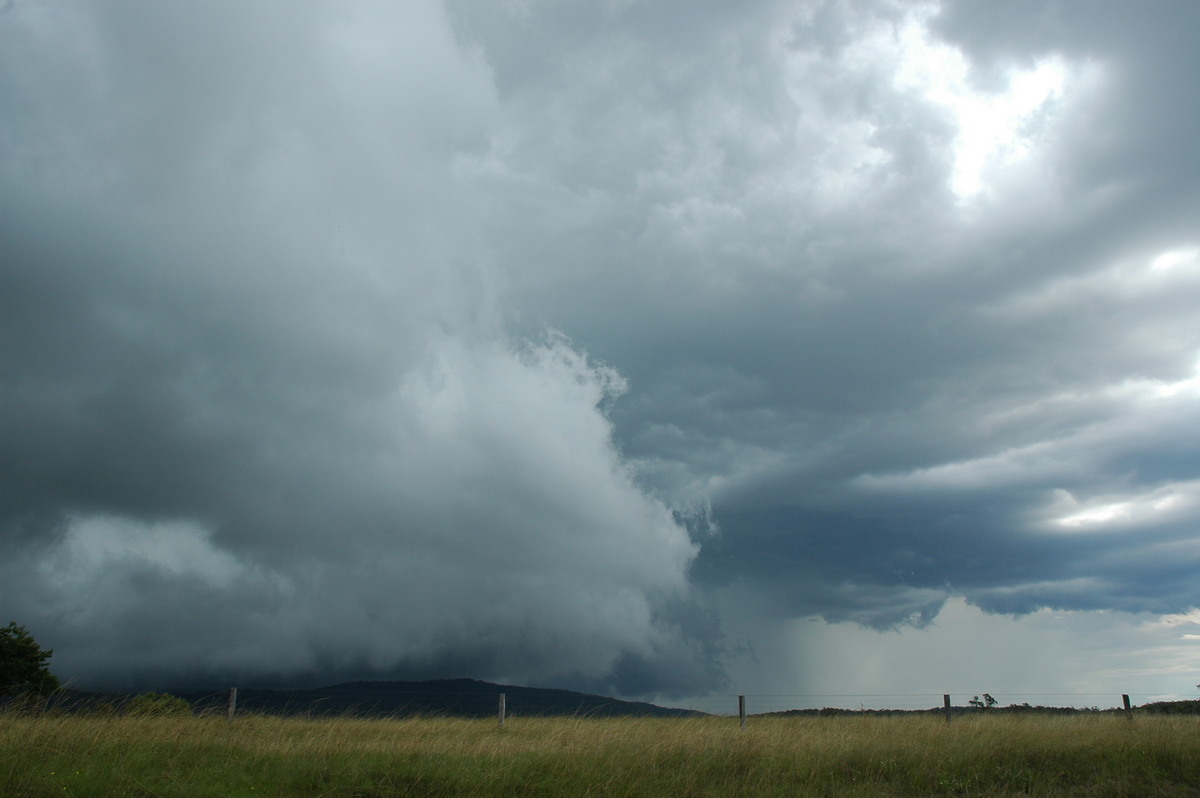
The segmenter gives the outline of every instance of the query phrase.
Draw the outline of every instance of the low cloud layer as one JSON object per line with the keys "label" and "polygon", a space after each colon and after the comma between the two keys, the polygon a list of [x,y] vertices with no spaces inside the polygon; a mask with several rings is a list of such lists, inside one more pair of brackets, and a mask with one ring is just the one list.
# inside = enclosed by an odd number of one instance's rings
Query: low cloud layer
{"label": "low cloud layer", "polygon": [[799,655],[775,643],[807,617],[836,629],[931,629],[945,607],[1039,620],[1049,610],[1182,618],[1197,605],[1200,386],[1200,182],[1192,179],[1196,10],[1184,4],[962,3],[519,3],[93,4],[13,1],[0,16],[0,606],[55,648],[56,670],[90,684],[468,676],[641,694],[692,695],[735,685],[758,650],[780,685]]}

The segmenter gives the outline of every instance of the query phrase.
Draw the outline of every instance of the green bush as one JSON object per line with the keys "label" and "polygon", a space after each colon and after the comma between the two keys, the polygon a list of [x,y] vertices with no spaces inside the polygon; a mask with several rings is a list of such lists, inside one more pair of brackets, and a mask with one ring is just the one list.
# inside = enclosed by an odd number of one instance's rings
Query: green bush
{"label": "green bush", "polygon": [[192,714],[192,706],[186,699],[166,693],[156,693],[150,692],[135,696],[125,707],[125,714],[133,715],[175,716]]}

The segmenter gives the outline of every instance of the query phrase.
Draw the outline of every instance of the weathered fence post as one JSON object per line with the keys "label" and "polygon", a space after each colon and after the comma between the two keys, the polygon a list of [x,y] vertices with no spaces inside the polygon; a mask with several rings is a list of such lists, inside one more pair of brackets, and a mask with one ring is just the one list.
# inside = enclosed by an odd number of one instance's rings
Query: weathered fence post
{"label": "weathered fence post", "polygon": [[738,699],[739,709],[740,728],[744,728],[746,724],[746,710],[745,695],[739,695]]}
{"label": "weathered fence post", "polygon": [[506,710],[506,693],[499,693],[498,712],[498,722],[500,727],[503,728],[505,724]]}
{"label": "weathered fence post", "polygon": [[232,723],[236,709],[238,687],[231,687],[229,694],[227,716],[227,722]]}
{"label": "weathered fence post", "polygon": [[952,719],[951,699],[949,694],[943,694],[944,706],[944,710],[946,723],[949,724]]}
{"label": "weathered fence post", "polygon": [[1126,718],[1132,720],[1132,715],[1130,698],[1128,694],[1122,694],[1123,705],[1125,713]]}

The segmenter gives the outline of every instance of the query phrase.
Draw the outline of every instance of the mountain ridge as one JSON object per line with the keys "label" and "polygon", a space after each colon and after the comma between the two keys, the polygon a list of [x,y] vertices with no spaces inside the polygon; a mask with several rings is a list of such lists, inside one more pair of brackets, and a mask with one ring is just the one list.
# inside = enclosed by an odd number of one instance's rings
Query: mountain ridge
{"label": "mountain ridge", "polygon": [[[450,678],[419,681],[354,681],[314,688],[281,690],[266,688],[238,688],[236,710],[276,715],[382,717],[441,716],[478,718],[497,716],[500,695],[505,694],[506,716],[570,716],[609,717],[628,716],[685,717],[705,714],[698,711],[665,707],[646,702],[626,700],[557,688],[542,688],[500,684],[467,678]],[[171,694],[187,699],[197,711],[221,711],[228,707],[228,690],[170,690]]]}

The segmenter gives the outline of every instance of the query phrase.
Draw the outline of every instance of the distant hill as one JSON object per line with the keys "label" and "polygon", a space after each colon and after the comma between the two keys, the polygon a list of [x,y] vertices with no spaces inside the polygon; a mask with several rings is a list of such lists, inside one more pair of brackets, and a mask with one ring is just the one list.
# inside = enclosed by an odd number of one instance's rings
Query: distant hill
{"label": "distant hill", "polygon": [[[679,717],[701,715],[697,711],[661,707],[650,703],[625,701],[607,697],[564,690],[502,685],[470,679],[448,679],[415,682],[401,681],[359,681],[312,689],[282,690],[240,688],[237,695],[238,711],[297,716],[333,716],[398,717],[423,715],[481,718],[497,716],[499,694],[506,695],[506,714],[511,717],[552,716],[581,716],[594,717],[639,716]],[[189,691],[171,690],[172,694],[185,698],[199,711],[225,711],[229,691]]]}

